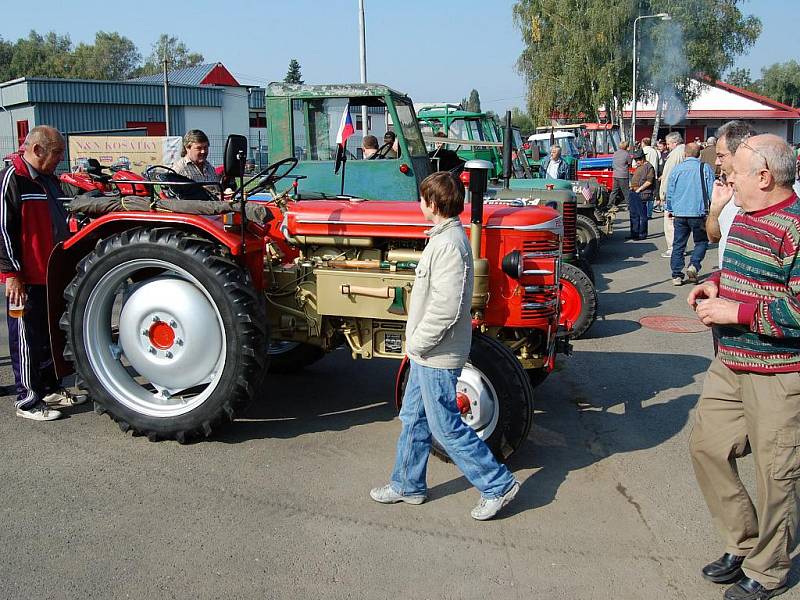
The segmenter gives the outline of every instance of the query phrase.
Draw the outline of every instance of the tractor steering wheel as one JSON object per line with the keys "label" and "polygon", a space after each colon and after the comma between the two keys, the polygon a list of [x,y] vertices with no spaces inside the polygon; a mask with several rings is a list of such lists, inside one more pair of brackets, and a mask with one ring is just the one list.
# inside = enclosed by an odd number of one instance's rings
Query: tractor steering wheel
{"label": "tractor steering wheel", "polygon": [[[169,197],[182,200],[217,200],[218,198],[201,184],[188,177],[180,174],[170,167],[160,165],[157,165],[146,168],[143,174],[147,180],[159,182],[164,193]],[[171,187],[170,183],[179,184]]]}
{"label": "tractor steering wheel", "polygon": [[248,190],[248,195],[255,194],[274,186],[276,182],[285,177],[296,167],[299,162],[297,158],[292,156],[283,159],[269,165],[246,182],[244,186],[246,190],[252,182],[259,180],[253,187]]}

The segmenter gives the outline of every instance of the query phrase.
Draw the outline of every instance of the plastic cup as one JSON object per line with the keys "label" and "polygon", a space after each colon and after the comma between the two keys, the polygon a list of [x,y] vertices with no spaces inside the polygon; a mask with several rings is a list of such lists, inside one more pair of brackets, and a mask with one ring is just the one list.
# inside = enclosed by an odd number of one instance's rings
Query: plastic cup
{"label": "plastic cup", "polygon": [[24,310],[24,302],[18,303],[13,303],[9,302],[8,309],[8,315],[13,318],[19,318],[23,316]]}

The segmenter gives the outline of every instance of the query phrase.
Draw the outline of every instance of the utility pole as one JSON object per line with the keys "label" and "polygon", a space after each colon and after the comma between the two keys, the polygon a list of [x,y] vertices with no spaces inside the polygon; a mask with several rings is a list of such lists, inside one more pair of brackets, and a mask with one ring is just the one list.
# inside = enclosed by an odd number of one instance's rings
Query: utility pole
{"label": "utility pole", "polygon": [[164,90],[165,125],[166,136],[170,135],[169,103],[168,94],[168,60],[165,46],[163,61]]}
{"label": "utility pole", "polygon": [[[362,84],[367,82],[366,59],[365,15],[364,6],[364,0],[359,0],[359,18],[360,40],[360,79]],[[369,132],[368,124],[367,105],[362,105],[362,136],[366,136]]]}

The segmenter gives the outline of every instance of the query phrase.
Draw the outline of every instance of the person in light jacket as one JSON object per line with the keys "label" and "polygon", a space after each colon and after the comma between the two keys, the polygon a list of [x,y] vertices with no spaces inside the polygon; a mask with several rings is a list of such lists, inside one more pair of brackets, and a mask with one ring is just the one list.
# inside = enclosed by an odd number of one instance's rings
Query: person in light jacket
{"label": "person in light jacket", "polygon": [[385,504],[403,502],[415,505],[423,503],[427,498],[426,469],[433,436],[440,442],[452,460],[481,494],[481,501],[470,513],[475,520],[489,520],[515,497],[520,486],[508,469],[497,461],[488,447],[462,419],[456,401],[456,383],[470,352],[472,331],[470,307],[473,288],[473,259],[470,246],[459,216],[464,206],[464,185],[448,172],[437,172],[426,178],[420,186],[420,209],[425,219],[433,223],[433,227],[426,231],[429,241],[418,263],[406,328],[406,351],[410,361],[410,374],[404,395],[400,415],[402,428],[397,445],[396,461],[389,484],[370,490],[372,500]]}

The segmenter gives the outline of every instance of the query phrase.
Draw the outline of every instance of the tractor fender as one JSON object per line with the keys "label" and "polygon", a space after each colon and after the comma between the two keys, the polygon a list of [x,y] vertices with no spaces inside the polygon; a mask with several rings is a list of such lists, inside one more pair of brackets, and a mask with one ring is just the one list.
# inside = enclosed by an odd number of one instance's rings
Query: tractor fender
{"label": "tractor fender", "polygon": [[240,233],[227,231],[221,225],[221,219],[175,213],[145,212],[127,213],[119,212],[99,217],[65,241],[57,244],[49,257],[47,275],[48,319],[52,353],[57,376],[61,378],[71,374],[74,370],[71,363],[64,359],[63,352],[67,341],[59,324],[66,307],[64,291],[76,273],[77,264],[95,247],[98,240],[138,227],[150,224],[154,227],[171,227],[195,232],[199,235],[216,241],[228,249],[231,255],[240,259],[250,272],[254,286],[258,289],[263,289],[263,264],[264,242],[262,238],[248,234],[244,253],[242,249]]}

